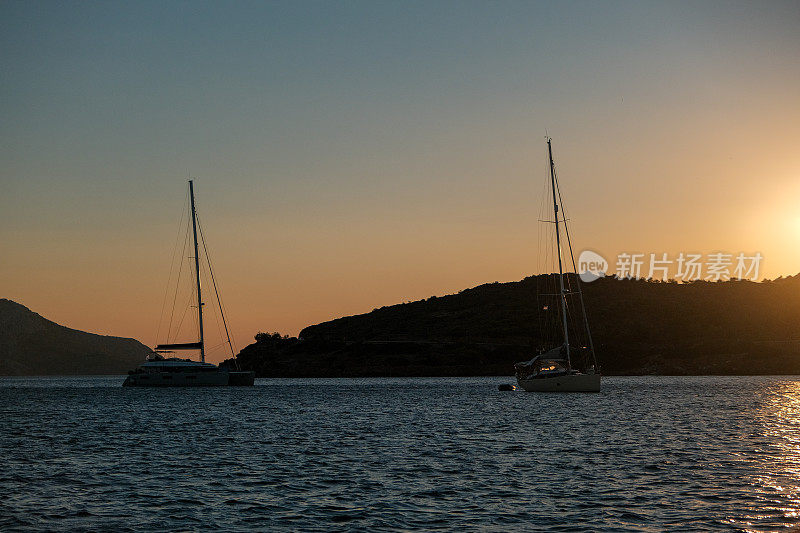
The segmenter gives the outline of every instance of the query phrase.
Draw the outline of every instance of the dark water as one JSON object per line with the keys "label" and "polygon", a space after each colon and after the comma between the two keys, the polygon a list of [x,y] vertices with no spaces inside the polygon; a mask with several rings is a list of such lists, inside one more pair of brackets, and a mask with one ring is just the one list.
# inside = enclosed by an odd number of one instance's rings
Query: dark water
{"label": "dark water", "polygon": [[573,531],[685,531],[726,530],[777,531],[800,526],[800,379],[779,377],[606,378],[601,394],[534,394],[496,391],[503,378],[322,380],[259,380],[254,388],[150,390],[120,388],[121,377],[107,378],[0,378],[0,529],[137,529],[313,530],[380,529]]}

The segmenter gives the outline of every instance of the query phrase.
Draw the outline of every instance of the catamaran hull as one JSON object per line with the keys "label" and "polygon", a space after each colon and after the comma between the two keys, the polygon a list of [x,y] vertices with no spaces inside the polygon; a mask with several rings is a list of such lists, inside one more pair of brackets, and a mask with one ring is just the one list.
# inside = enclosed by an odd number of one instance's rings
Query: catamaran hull
{"label": "catamaran hull", "polygon": [[150,373],[137,373],[128,376],[122,386],[139,387],[197,387],[220,386],[252,386],[254,382],[254,376],[252,372],[200,372],[196,373],[184,372],[154,372]]}
{"label": "catamaran hull", "polygon": [[518,383],[520,387],[529,392],[600,392],[601,384],[601,374],[572,374],[550,377],[545,377],[529,379],[518,379]]}

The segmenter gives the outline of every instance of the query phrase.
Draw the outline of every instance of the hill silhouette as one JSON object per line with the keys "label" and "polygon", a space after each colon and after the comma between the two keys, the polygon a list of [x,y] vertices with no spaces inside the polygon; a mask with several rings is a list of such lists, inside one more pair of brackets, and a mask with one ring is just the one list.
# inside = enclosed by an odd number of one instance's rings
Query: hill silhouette
{"label": "hill silhouette", "polygon": [[[365,314],[345,317],[304,328],[297,339],[259,333],[257,342],[243,349],[238,358],[242,366],[262,376],[330,376],[511,375],[514,362],[529,358],[546,344],[542,330],[540,286],[552,276],[533,276],[518,282],[486,284],[451,295],[384,307]],[[598,359],[605,374],[800,374],[800,274],[786,278],[757,282],[744,281],[676,283],[606,278],[582,285]]]}
{"label": "hill silhouette", "polygon": [[98,335],[68,328],[46,319],[22,305],[7,299],[0,299],[0,375],[71,375],[94,374],[122,374],[140,364],[151,350],[135,339]]}

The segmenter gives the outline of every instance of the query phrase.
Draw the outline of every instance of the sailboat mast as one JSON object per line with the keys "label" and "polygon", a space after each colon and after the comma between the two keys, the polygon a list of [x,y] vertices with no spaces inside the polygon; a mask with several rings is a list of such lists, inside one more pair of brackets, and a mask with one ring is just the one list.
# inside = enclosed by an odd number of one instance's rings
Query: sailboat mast
{"label": "sailboat mast", "polygon": [[195,203],[193,189],[193,181],[189,179],[189,187],[191,203],[191,209],[193,233],[194,255],[195,263],[196,285],[198,308],[198,316],[200,343],[200,352],[201,362],[205,362],[204,345],[203,320],[201,289],[199,266],[199,260],[196,217]]}
{"label": "sailboat mast", "polygon": [[555,228],[557,251],[559,271],[560,300],[564,340],[566,351],[567,367],[571,369],[570,352],[567,323],[566,304],[566,298],[563,277],[562,255],[560,239],[558,205],[556,194],[555,174],[554,163],[552,154],[551,139],[547,139],[550,168],[551,184],[554,212]]}

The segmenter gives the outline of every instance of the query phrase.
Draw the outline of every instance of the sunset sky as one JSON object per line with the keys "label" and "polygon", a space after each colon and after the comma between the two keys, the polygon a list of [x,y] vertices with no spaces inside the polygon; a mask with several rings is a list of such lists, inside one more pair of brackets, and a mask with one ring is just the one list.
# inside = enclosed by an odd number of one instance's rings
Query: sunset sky
{"label": "sunset sky", "polygon": [[621,252],[762,253],[761,278],[798,273],[800,261],[800,2],[733,2],[13,2],[0,3],[0,293],[63,325],[92,332],[133,337],[153,345],[188,177],[194,178],[199,209],[239,349],[259,330],[297,334],[305,325],[495,281],[514,281],[536,272],[539,207],[547,171],[545,134],[551,136],[576,250],[591,248],[610,258]]}

